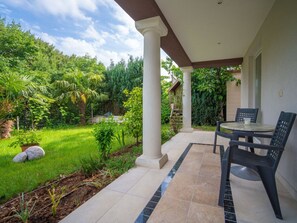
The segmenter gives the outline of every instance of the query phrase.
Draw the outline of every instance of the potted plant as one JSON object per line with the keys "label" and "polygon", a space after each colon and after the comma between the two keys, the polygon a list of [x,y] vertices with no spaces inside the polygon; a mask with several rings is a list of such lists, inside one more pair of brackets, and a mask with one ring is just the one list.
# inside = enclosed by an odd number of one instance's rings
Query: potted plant
{"label": "potted plant", "polygon": [[41,138],[34,129],[29,131],[19,131],[15,139],[15,141],[10,144],[10,147],[14,147],[19,146],[21,147],[23,152],[30,146],[39,145]]}

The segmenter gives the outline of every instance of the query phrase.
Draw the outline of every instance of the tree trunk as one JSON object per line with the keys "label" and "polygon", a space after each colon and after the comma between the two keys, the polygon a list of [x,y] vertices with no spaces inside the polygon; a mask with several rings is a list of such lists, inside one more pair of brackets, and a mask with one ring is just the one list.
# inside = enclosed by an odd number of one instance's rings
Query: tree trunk
{"label": "tree trunk", "polygon": [[83,102],[85,101],[80,100],[78,104],[79,110],[80,120],[80,124],[82,125],[86,125],[86,116],[85,118],[86,114],[86,103]]}
{"label": "tree trunk", "polygon": [[14,122],[11,120],[6,120],[8,121],[3,122],[0,127],[1,133],[1,138],[9,138],[11,137],[10,133],[13,129]]}

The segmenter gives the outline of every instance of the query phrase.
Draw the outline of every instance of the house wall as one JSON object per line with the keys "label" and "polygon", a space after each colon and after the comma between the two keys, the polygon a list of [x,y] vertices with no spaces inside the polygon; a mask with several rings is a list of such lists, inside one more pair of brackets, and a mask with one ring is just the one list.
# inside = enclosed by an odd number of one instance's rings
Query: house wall
{"label": "house wall", "polygon": [[[236,112],[237,108],[241,107],[241,92],[240,85],[237,86],[235,81],[229,82],[227,82],[227,91],[226,110],[226,120],[229,121],[234,121],[236,114]],[[240,79],[241,77],[241,72],[239,72],[233,74],[235,78]]]}
{"label": "house wall", "polygon": [[[297,0],[276,0],[272,8],[254,40],[245,54],[242,68],[243,72],[242,79],[242,94],[241,99],[243,107],[247,106],[252,107],[255,105],[255,83],[254,60],[260,51],[262,54],[262,72],[261,95],[261,110],[262,122],[266,124],[271,124],[275,125],[281,111],[289,111],[297,113]],[[284,152],[277,171],[277,177],[297,200],[297,144],[296,140],[297,132],[297,122],[296,120],[290,135]]]}

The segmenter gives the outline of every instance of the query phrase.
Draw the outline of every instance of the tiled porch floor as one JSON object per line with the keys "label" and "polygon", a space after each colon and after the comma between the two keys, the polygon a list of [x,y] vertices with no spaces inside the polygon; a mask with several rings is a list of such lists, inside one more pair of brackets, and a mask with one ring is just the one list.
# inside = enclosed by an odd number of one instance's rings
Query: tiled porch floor
{"label": "tiled porch floor", "polygon": [[[130,170],[97,194],[91,199],[77,209],[60,222],[64,223],[119,222],[134,222],[137,218],[178,159],[189,143],[213,144],[214,132],[203,132],[195,131],[192,133],[179,133],[169,141],[162,146],[162,152],[168,154],[169,160],[161,170],[152,169],[141,167],[137,167]],[[220,178],[220,169],[219,156],[211,153],[204,148],[203,154],[199,146],[194,145],[186,157],[151,216],[148,222],[206,222],[206,218],[213,222],[225,222],[223,208],[217,206],[218,187]],[[258,222],[297,222],[297,201],[292,198],[279,183],[278,187],[281,207],[284,217],[283,221],[276,219],[261,182],[246,181],[238,178],[231,175],[230,179],[237,220],[237,222],[247,223]],[[229,141],[219,138],[219,143],[226,146]]]}

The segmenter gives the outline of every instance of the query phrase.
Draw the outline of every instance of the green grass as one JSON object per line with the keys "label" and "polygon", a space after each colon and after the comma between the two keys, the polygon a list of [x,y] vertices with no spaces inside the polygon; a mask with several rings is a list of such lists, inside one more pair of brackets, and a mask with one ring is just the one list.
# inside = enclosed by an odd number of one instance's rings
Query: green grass
{"label": "green grass", "polygon": [[[30,191],[47,181],[58,178],[61,175],[66,175],[79,170],[81,165],[80,160],[92,156],[99,156],[97,145],[92,133],[93,126],[88,126],[84,127],[72,127],[64,129],[43,130],[39,132],[42,138],[40,145],[45,151],[46,155],[41,159],[30,161],[23,163],[17,163],[11,162],[14,156],[21,152],[21,148],[10,148],[9,145],[13,140],[13,138],[4,140],[0,140],[0,203],[15,196],[21,192],[25,192]],[[120,145],[114,139],[113,147],[113,151],[120,149]],[[134,143],[134,138],[126,136],[126,144],[130,144]]]}
{"label": "green grass", "polygon": [[215,131],[216,130],[216,126],[193,126],[193,128],[198,129],[202,131]]}

